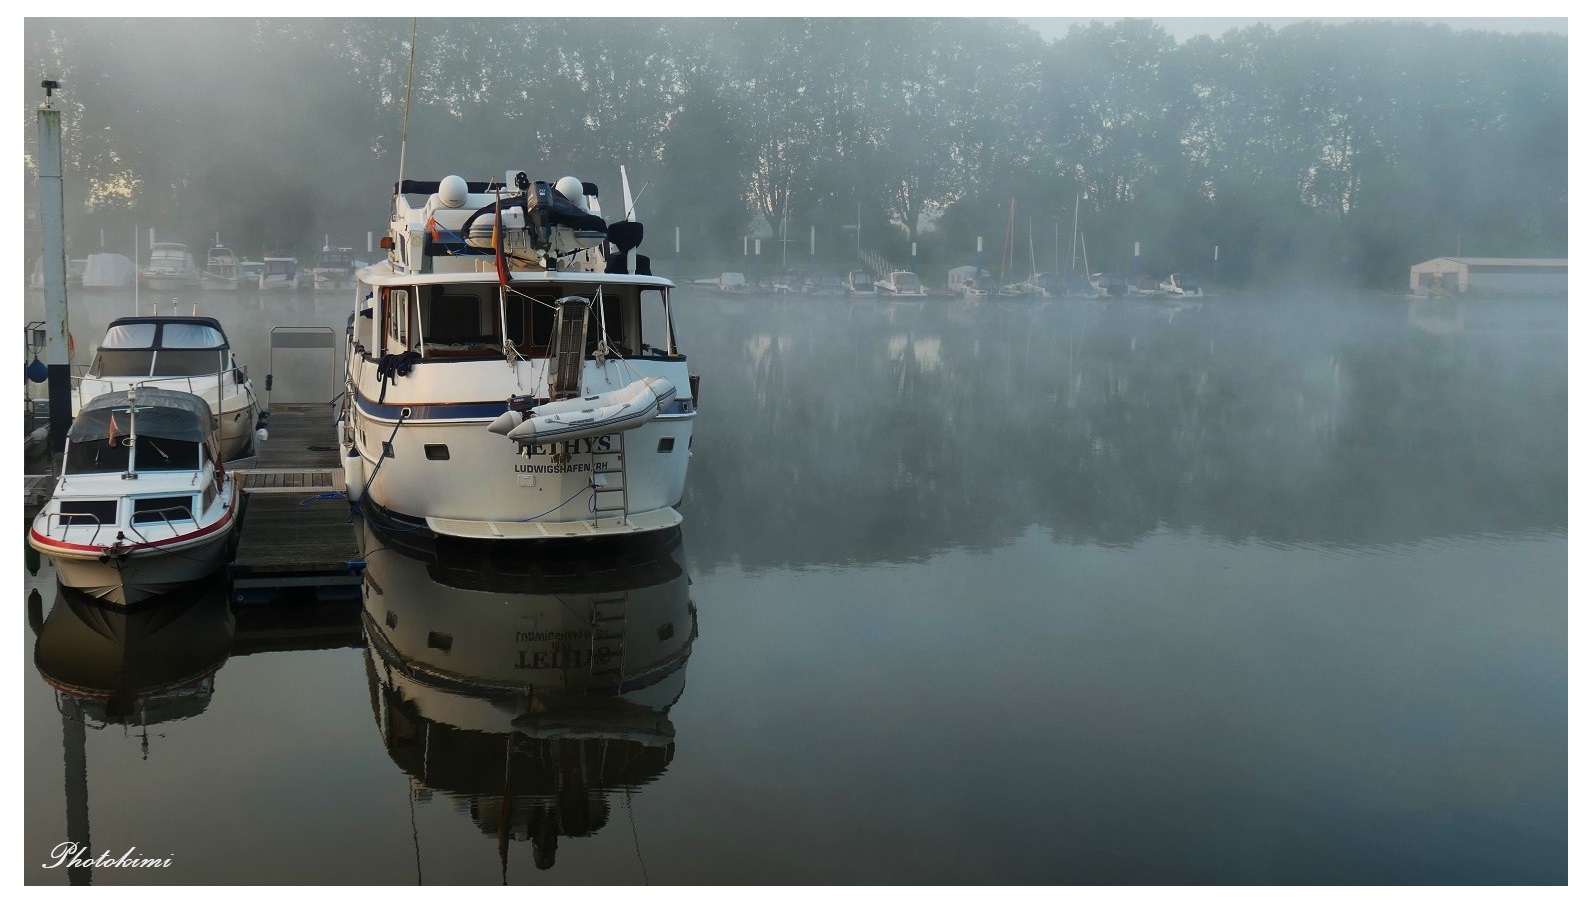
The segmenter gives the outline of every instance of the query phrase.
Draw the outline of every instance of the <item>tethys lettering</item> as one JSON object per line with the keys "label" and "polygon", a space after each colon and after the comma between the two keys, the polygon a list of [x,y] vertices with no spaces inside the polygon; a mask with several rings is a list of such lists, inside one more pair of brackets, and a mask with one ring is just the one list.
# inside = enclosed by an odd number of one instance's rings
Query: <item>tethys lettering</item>
{"label": "tethys lettering", "polygon": [[531,455],[549,454],[557,450],[558,445],[563,446],[568,454],[583,454],[610,451],[612,446],[612,436],[608,434],[602,436],[582,438],[563,442],[555,442],[547,444],[536,444],[530,447],[529,451]]}
{"label": "tethys lettering", "polygon": [[156,868],[169,867],[172,861],[169,857],[163,859],[139,857],[135,856],[136,847],[131,847],[119,857],[114,858],[110,851],[103,851],[96,857],[84,859],[83,854],[88,853],[84,846],[68,841],[57,845],[50,854],[54,861],[44,863],[43,868],[53,868],[63,866],[71,868],[88,867],[110,868],[115,867],[146,868]]}

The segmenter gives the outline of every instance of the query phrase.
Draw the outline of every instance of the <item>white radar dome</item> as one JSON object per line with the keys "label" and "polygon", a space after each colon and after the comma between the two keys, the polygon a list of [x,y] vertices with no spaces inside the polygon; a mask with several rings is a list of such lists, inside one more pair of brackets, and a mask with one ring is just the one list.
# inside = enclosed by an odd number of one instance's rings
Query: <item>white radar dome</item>
{"label": "white radar dome", "polygon": [[441,180],[439,185],[438,198],[441,204],[448,208],[454,208],[461,207],[466,201],[468,193],[467,181],[458,175],[450,175]]}
{"label": "white radar dome", "polygon": [[581,180],[569,175],[561,178],[555,183],[555,188],[572,202],[582,207],[584,206],[584,194]]}

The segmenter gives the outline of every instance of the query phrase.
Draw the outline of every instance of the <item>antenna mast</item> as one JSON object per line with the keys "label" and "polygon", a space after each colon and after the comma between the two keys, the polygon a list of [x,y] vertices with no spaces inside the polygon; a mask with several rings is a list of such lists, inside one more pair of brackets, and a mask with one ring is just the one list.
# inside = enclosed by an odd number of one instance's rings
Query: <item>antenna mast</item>
{"label": "antenna mast", "polygon": [[410,40],[410,52],[405,101],[403,114],[401,140],[399,156],[398,191],[403,180],[405,169],[405,153],[409,111],[411,103],[411,93],[416,45],[417,17],[412,21],[412,32]]}

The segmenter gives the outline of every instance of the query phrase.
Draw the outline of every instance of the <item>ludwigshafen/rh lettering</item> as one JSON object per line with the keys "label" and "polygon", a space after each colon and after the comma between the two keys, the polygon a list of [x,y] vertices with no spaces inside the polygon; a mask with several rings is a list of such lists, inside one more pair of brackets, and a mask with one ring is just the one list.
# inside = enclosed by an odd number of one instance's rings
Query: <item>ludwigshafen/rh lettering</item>
{"label": "ludwigshafen/rh lettering", "polygon": [[134,857],[136,847],[130,847],[120,858],[112,858],[112,853],[104,851],[94,858],[84,859],[78,854],[86,852],[83,846],[69,841],[57,845],[51,852],[54,861],[44,863],[43,868],[68,867],[170,867],[172,859],[144,858]]}

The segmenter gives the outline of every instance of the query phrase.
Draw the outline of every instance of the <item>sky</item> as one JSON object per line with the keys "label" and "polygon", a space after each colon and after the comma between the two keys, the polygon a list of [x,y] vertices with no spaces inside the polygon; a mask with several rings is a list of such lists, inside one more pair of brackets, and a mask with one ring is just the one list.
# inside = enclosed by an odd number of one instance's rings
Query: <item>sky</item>
{"label": "sky", "polygon": [[[1213,17],[1179,18],[1140,15],[1136,17],[1150,18],[1165,29],[1176,41],[1182,42],[1196,35],[1220,36],[1229,30],[1262,22],[1276,29],[1304,21],[1343,22],[1379,16],[1251,17]],[[1463,17],[1383,16],[1379,18],[1406,19],[1445,24],[1456,30],[1467,29],[1484,30],[1508,33],[1534,31],[1567,34],[1567,18]],[[1071,25],[1093,20],[1089,18],[1069,18],[1032,17],[1024,19],[1044,37],[1054,39],[1063,37]],[[1111,22],[1118,19],[1096,17],[1094,21]]]}

